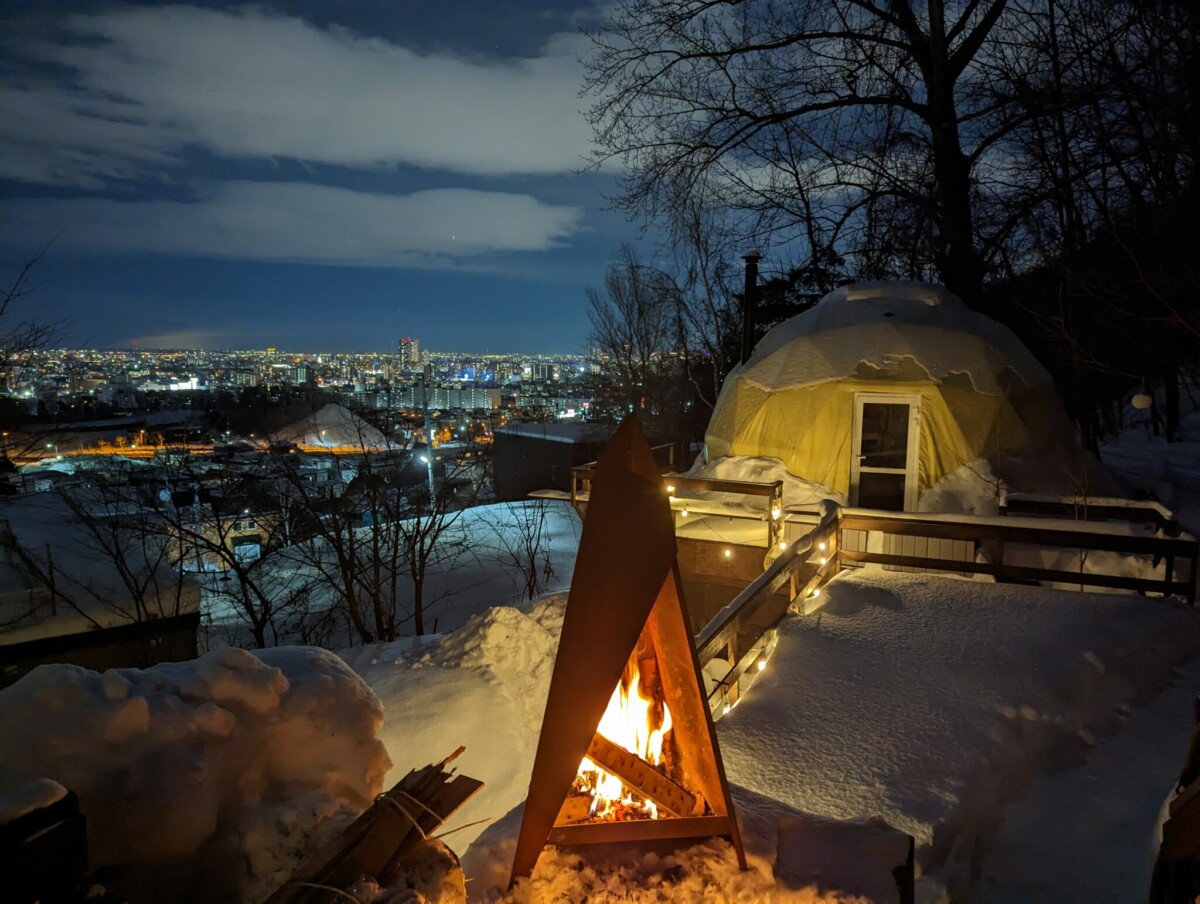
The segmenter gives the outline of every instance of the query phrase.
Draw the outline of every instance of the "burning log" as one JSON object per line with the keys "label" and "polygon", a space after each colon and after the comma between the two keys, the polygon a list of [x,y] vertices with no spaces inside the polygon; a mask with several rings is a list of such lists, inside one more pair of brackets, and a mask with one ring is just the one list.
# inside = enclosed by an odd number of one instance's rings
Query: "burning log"
{"label": "burning log", "polygon": [[674,782],[637,756],[613,743],[600,734],[596,734],[590,743],[587,754],[588,758],[635,789],[673,816],[698,816],[704,814],[706,805],[702,796],[693,794]]}

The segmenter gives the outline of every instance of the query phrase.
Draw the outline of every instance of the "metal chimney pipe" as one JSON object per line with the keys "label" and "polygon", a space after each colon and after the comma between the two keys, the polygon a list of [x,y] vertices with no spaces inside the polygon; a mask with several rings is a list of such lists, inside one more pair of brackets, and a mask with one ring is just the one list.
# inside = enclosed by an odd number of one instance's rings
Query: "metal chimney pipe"
{"label": "metal chimney pipe", "polygon": [[741,362],[744,363],[750,359],[754,343],[753,339],[758,277],[758,265],[763,256],[757,252],[749,252],[742,257],[745,263],[745,277],[742,318]]}

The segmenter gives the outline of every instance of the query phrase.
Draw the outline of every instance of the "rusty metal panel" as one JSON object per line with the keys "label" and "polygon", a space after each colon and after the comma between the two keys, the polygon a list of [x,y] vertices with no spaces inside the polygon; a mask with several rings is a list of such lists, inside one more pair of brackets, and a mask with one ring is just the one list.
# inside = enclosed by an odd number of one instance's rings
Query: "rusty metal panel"
{"label": "rusty metal panel", "polygon": [[[575,845],[611,836],[656,839],[718,834],[732,838],[744,869],[745,860],[711,720],[702,689],[698,663],[682,599],[672,515],[662,481],[638,420],[627,416],[599,458],[559,644],[513,866],[512,879],[529,875],[553,830],[555,839],[570,838]],[[688,783],[702,792],[713,813],[707,817],[670,817],[619,823],[587,823],[554,827],[605,710],[640,639],[653,645],[657,657],[665,701],[673,713],[675,742]]]}

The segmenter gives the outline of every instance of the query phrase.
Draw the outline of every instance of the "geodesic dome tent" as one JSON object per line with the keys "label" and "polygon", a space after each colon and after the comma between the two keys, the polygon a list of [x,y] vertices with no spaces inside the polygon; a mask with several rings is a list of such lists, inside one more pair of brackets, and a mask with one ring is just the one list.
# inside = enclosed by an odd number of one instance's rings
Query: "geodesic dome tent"
{"label": "geodesic dome tent", "polygon": [[735,368],[726,379],[706,434],[706,457],[710,462],[722,456],[767,456],[781,459],[789,473],[848,497],[853,506],[914,510],[921,493],[964,465],[986,458],[993,472],[1004,477],[1011,490],[1072,493],[1085,466],[1083,454],[1049,375],[1009,329],[969,309],[947,289],[920,282],[874,282],[844,286],[826,295],[811,309],[775,327],[760,341],[749,361]]}

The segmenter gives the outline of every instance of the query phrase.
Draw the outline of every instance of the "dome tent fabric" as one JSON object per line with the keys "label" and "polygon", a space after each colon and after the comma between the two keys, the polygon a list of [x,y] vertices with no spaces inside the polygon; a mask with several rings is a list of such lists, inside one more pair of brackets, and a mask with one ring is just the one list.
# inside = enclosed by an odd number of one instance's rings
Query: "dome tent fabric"
{"label": "dome tent fabric", "polygon": [[767,456],[781,459],[790,473],[845,495],[851,494],[851,459],[862,451],[854,448],[856,400],[896,395],[910,400],[916,412],[915,474],[918,491],[924,491],[962,466],[982,458],[1015,490],[1063,493],[1075,491],[1087,466],[1049,374],[1007,328],[975,312],[942,286],[910,282],[873,282],[843,286],[821,299],[814,307],[774,328],[760,341],[749,361],[733,369],[726,379],[706,434],[706,458],[711,461],[723,456]]}

